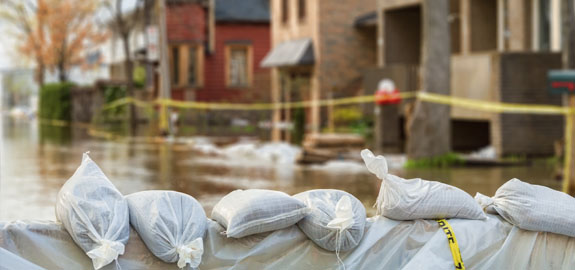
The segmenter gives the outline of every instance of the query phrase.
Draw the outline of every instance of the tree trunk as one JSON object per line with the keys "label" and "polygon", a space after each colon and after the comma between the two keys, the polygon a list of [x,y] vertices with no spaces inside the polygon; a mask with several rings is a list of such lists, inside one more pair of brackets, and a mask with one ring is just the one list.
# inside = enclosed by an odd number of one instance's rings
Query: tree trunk
{"label": "tree trunk", "polygon": [[44,84],[45,66],[45,65],[41,59],[39,58],[37,58],[36,79],[36,81],[39,87],[41,88]]}
{"label": "tree trunk", "polygon": [[[446,95],[450,95],[450,39],[448,18],[449,0],[422,0],[422,34],[421,91]],[[431,157],[445,154],[450,151],[451,134],[450,123],[450,106],[423,102],[417,100],[413,112],[409,117],[407,123],[408,134],[407,151],[408,157],[414,159]]]}
{"label": "tree trunk", "polygon": [[68,78],[67,77],[65,66],[65,65],[64,61],[59,61],[57,65],[57,69],[59,74],[59,81],[62,83],[67,82]]}

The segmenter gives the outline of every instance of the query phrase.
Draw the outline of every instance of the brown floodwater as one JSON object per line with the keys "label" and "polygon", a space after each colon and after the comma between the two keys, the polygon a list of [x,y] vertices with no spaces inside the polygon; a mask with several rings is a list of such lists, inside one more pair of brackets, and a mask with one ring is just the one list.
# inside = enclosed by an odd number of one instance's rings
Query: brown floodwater
{"label": "brown floodwater", "polygon": [[[95,139],[87,135],[85,130],[52,127],[42,129],[35,121],[19,121],[3,118],[2,124],[0,192],[0,220],[33,219],[55,219],[54,206],[59,189],[72,174],[80,163],[83,152],[90,151],[90,155],[123,194],[152,189],[170,189],[190,194],[200,201],[209,215],[213,206],[221,197],[236,189],[260,188],[280,190],[292,194],[311,189],[328,188],[345,190],[358,198],[364,203],[370,214],[375,213],[371,207],[375,202],[379,189],[380,181],[366,171],[362,164],[344,164],[340,166],[303,166],[251,159],[243,156],[228,157],[202,153],[194,148],[193,139],[173,142],[156,142]],[[412,169],[392,168],[391,172],[405,178],[420,178],[440,181],[459,187],[474,196],[477,191],[491,196],[501,184],[514,177],[531,183],[544,185],[556,189],[560,188],[561,183],[553,178],[555,165],[543,161],[527,166],[511,167],[427,169]]]}

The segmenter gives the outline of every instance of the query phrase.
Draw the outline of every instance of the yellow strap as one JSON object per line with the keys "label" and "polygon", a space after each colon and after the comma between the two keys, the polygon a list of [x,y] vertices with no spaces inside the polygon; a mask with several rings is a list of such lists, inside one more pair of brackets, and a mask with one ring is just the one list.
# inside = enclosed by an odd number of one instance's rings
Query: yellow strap
{"label": "yellow strap", "polygon": [[447,237],[448,242],[452,255],[455,267],[455,269],[465,269],[464,263],[463,262],[458,244],[453,230],[449,223],[444,219],[439,219],[437,221],[439,225],[443,230]]}

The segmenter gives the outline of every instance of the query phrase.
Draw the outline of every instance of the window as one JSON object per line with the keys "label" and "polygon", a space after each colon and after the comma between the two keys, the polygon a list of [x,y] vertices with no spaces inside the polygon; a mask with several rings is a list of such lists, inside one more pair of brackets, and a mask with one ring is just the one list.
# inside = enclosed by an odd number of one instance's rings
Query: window
{"label": "window", "polygon": [[252,68],[251,51],[251,46],[247,45],[228,45],[226,48],[226,81],[228,87],[249,87],[251,83],[251,79],[252,75],[251,72]]}
{"label": "window", "polygon": [[198,57],[198,51],[197,47],[189,47],[188,50],[188,67],[187,71],[188,79],[187,81],[188,85],[192,86],[196,86],[200,83],[198,83],[199,72],[198,74],[199,67],[198,69],[199,64]]}
{"label": "window", "polygon": [[539,34],[538,37],[538,49],[542,51],[549,51],[551,46],[550,45],[550,4],[548,0],[539,0],[538,19],[539,24],[538,27]]}
{"label": "window", "polygon": [[184,45],[172,45],[170,53],[170,62],[171,60],[170,68],[172,83],[172,85],[177,86],[198,87],[202,85],[202,76],[203,60],[202,56],[203,48],[202,46],[182,44]]}
{"label": "window", "polygon": [[281,0],[281,19],[283,23],[287,23],[289,19],[289,0]]}
{"label": "window", "polygon": [[298,0],[298,19],[301,21],[305,20],[306,16],[306,11],[307,13],[306,7],[306,0]]}

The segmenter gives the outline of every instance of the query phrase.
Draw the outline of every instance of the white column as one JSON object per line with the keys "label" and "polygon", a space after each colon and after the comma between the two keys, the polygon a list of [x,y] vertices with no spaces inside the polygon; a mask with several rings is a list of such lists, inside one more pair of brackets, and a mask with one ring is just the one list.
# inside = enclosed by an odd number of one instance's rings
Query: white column
{"label": "white column", "polygon": [[550,11],[550,36],[550,43],[551,51],[557,52],[561,51],[561,34],[562,30],[561,9],[561,0],[551,0]]}

